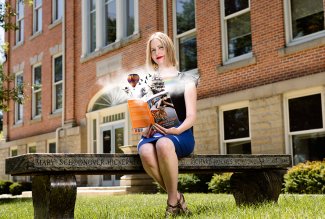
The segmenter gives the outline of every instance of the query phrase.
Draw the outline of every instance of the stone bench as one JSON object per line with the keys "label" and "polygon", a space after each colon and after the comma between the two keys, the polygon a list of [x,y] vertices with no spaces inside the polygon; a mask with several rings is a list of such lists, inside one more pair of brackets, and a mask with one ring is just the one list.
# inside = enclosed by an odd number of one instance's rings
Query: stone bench
{"label": "stone bench", "polygon": [[[10,174],[14,176],[33,176],[32,181],[32,195],[34,210],[34,218],[74,218],[74,211],[77,192],[77,184],[75,175],[127,174],[145,173],[144,172],[139,155],[135,154],[26,154],[6,159],[6,174]],[[254,204],[266,201],[277,201],[282,188],[283,176],[288,168],[292,166],[291,155],[193,155],[179,160],[179,169],[180,173],[206,173],[233,172],[230,182],[232,191],[237,205],[248,204]]]}

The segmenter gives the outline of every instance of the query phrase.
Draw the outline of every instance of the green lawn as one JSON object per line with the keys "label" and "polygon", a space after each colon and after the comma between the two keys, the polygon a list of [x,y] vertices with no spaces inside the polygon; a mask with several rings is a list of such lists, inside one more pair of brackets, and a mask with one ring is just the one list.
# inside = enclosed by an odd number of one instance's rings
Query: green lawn
{"label": "green lawn", "polygon": [[[256,206],[250,206],[236,207],[233,195],[217,194],[185,194],[188,205],[193,214],[190,218],[239,218],[246,219],[250,218],[263,219],[281,219],[286,218],[291,219],[325,218],[325,195],[281,195],[278,204],[272,203],[267,203]],[[75,214],[75,218],[79,219],[128,218],[163,218],[166,202],[166,194],[160,194],[148,195],[140,194],[134,195],[110,196],[78,196],[76,204]],[[33,211],[31,199],[14,199],[10,200],[0,200],[0,219],[17,218],[21,219],[28,218],[33,218]]]}

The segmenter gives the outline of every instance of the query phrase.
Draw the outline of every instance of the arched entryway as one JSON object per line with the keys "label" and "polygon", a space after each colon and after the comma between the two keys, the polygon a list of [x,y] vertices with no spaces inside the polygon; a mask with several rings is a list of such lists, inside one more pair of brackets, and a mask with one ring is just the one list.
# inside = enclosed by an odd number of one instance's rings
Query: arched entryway
{"label": "arched entryway", "polygon": [[[87,153],[123,153],[119,147],[127,144],[128,140],[128,113],[126,101],[127,97],[123,90],[118,87],[115,87],[111,89],[104,89],[98,92],[92,99],[89,104],[88,111],[86,115],[87,119],[88,144]],[[88,183],[92,186],[119,186],[119,180],[121,176],[117,175],[103,175],[99,176],[88,176]]]}

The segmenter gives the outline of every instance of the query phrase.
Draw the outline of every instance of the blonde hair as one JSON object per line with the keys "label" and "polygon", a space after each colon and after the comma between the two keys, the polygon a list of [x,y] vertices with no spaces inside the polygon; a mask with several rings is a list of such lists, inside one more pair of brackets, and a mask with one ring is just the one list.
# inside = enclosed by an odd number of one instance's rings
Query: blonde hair
{"label": "blonde hair", "polygon": [[165,53],[166,57],[171,64],[176,67],[177,67],[178,63],[177,64],[176,53],[175,48],[173,43],[169,36],[161,32],[154,32],[149,38],[147,42],[146,59],[146,64],[147,66],[153,68],[151,69],[156,69],[159,67],[158,66],[151,57],[151,42],[154,38],[155,39],[159,40],[162,44],[165,50]]}

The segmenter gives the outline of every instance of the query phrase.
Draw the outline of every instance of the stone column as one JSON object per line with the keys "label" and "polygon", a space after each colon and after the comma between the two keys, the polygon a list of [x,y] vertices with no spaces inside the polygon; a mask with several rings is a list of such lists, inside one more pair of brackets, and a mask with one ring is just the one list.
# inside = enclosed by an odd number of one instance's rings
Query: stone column
{"label": "stone column", "polygon": [[[120,182],[120,186],[126,186],[126,192],[129,193],[156,193],[157,191],[157,186],[153,183],[153,179],[146,174],[133,174],[129,175],[125,175],[121,177]],[[137,149],[136,145],[128,145],[124,146],[119,147],[124,153],[125,154],[137,154]]]}

